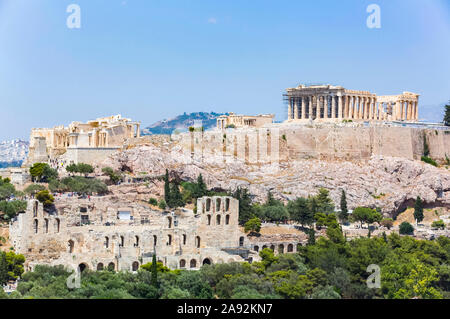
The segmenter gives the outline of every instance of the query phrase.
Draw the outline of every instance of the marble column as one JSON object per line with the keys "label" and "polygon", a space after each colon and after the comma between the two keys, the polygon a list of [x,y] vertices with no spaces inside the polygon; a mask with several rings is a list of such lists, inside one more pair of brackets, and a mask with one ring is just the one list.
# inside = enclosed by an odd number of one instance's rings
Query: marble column
{"label": "marble column", "polygon": [[301,100],[302,101],[301,106],[301,117],[302,119],[306,119],[306,97],[302,97]]}
{"label": "marble column", "polygon": [[362,114],[363,108],[363,97],[359,96],[358,98],[357,96],[358,106],[358,119],[362,119],[363,113]]}
{"label": "marble column", "polygon": [[288,120],[291,120],[292,118],[292,98],[289,98],[288,109]]}
{"label": "marble column", "polygon": [[410,121],[412,120],[412,101],[408,101],[407,104],[407,120]]}
{"label": "marble column", "polygon": [[326,119],[328,118],[328,96],[324,96],[323,98],[324,104],[324,114],[323,118]]}
{"label": "marble column", "polygon": [[309,99],[309,119],[313,118],[312,117],[313,111],[313,96],[310,96]]}
{"label": "marble column", "polygon": [[352,119],[354,115],[353,108],[353,96],[349,96],[349,119]]}
{"label": "marble column", "polygon": [[415,111],[414,120],[417,121],[418,121],[418,102],[416,102],[418,101],[414,102],[415,107]]}
{"label": "marble column", "polygon": [[298,119],[298,98],[295,97],[294,100],[294,104],[293,119],[296,120]]}
{"label": "marble column", "polygon": [[341,119],[343,118],[343,96],[339,96],[338,99],[338,118]]}
{"label": "marble column", "polygon": [[348,104],[349,100],[348,96],[341,96],[343,97],[340,97],[342,101],[343,99],[344,105],[344,107],[343,112],[341,118],[348,118]]}

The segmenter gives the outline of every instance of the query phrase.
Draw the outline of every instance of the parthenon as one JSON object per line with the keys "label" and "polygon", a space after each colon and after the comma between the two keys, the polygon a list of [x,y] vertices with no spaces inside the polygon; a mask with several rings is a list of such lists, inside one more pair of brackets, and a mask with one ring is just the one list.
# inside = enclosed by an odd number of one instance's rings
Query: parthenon
{"label": "parthenon", "polygon": [[411,92],[404,92],[400,95],[380,96],[367,91],[359,91],[346,89],[341,86],[323,85],[300,85],[295,88],[288,88],[286,94],[284,94],[285,99],[288,103],[288,121],[316,120],[323,121],[351,120],[364,121],[403,121],[414,122],[418,121],[418,103],[419,95]]}

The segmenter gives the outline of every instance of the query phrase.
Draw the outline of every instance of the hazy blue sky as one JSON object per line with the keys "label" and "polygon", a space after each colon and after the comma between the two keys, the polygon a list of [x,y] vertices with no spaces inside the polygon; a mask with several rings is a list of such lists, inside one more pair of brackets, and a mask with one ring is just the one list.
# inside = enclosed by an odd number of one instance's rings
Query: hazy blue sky
{"label": "hazy blue sky", "polygon": [[[156,1],[144,0],[0,0],[0,100],[1,114],[0,139],[28,138],[31,127],[46,127],[120,113],[124,116],[141,121],[143,127],[156,121],[185,112],[203,111],[234,112],[247,114],[276,113],[278,120],[285,120],[286,112],[281,99],[284,90],[302,83],[330,83],[352,89],[369,90],[380,95],[412,91],[421,94],[422,116],[440,118],[439,105],[450,99],[450,0],[328,0],[257,1],[227,0]],[[68,29],[66,7],[73,2],[81,6],[81,29]],[[373,3],[381,6],[381,29],[369,29],[366,25],[368,5]]]}

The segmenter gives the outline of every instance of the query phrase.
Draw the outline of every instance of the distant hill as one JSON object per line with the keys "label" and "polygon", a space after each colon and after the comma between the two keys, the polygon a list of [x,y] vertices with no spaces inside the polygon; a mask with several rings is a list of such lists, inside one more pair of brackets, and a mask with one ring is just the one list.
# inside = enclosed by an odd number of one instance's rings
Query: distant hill
{"label": "distant hill", "polygon": [[18,139],[14,140],[0,142],[0,168],[11,167],[15,167],[20,166],[27,156],[28,152],[29,143],[27,141],[23,141]]}
{"label": "distant hill", "polygon": [[149,126],[144,128],[141,132],[145,135],[154,134],[171,134],[174,130],[185,131],[191,126],[193,126],[200,120],[205,130],[212,128],[216,126],[216,120],[218,116],[224,115],[224,113],[206,112],[195,112],[190,114],[185,113],[177,116],[173,118],[160,121],[154,123]]}

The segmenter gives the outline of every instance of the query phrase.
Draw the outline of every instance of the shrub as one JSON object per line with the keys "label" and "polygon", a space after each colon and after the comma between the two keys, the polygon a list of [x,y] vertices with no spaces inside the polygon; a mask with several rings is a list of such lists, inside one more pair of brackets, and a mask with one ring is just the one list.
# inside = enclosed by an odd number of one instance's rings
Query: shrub
{"label": "shrub", "polygon": [[249,220],[245,223],[245,232],[249,232],[258,234],[260,232],[261,226],[261,220],[258,218],[256,217]]}
{"label": "shrub", "polygon": [[33,195],[43,190],[45,190],[45,187],[43,185],[37,184],[32,184],[28,186],[27,186],[24,191],[26,194]]}
{"label": "shrub", "polygon": [[156,198],[150,198],[149,200],[149,204],[154,205],[152,206],[157,206],[158,204],[158,202]]}
{"label": "shrub", "polygon": [[399,230],[400,234],[407,235],[412,235],[414,232],[414,228],[411,224],[407,222],[404,222],[400,225]]}
{"label": "shrub", "polygon": [[437,220],[439,221],[434,221],[431,226],[433,227],[431,228],[445,229],[445,223],[441,220]]}
{"label": "shrub", "polygon": [[388,218],[381,220],[381,225],[389,229],[391,229],[393,225],[393,219],[389,218]]}
{"label": "shrub", "polygon": [[437,167],[438,165],[433,159],[427,156],[422,156],[421,158],[421,162],[422,161],[429,164],[434,166]]}
{"label": "shrub", "polygon": [[36,194],[36,197],[39,202],[43,203],[45,207],[47,207],[53,205],[54,201],[54,198],[52,194],[50,194],[48,190],[42,190]]}
{"label": "shrub", "polygon": [[166,209],[167,205],[165,200],[163,199],[161,199],[158,204],[158,207],[161,209]]}

